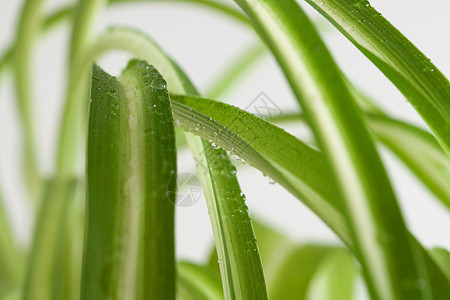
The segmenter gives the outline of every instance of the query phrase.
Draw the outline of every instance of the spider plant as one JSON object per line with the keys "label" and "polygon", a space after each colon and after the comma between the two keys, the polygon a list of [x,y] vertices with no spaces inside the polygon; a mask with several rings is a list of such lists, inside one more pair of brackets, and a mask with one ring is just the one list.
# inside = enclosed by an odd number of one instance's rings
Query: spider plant
{"label": "spider plant", "polygon": [[[429,128],[425,129],[392,117],[379,108],[376,101],[359,90],[337,65],[314,23],[295,0],[240,0],[220,2],[211,0],[166,1],[206,7],[255,32],[262,42],[241,55],[202,96],[189,75],[151,37],[151,28],[112,27],[99,34],[93,29],[103,10],[111,5],[129,5],[133,0],[82,0],[47,15],[43,14],[44,0],[25,0],[17,27],[16,38],[0,59],[0,72],[10,71],[15,85],[17,110],[22,133],[23,175],[31,210],[34,214],[33,237],[29,248],[17,244],[2,198],[0,204],[0,299],[287,299],[354,299],[356,289],[362,286],[370,299],[448,299],[450,292],[450,255],[445,248],[428,249],[421,244],[407,225],[395,191],[377,147],[379,143],[390,149],[430,191],[446,210],[450,207],[450,82],[431,61],[365,0],[305,0],[335,27],[392,82],[419,114]],[[68,54],[67,79],[53,171],[49,175],[40,170],[36,148],[40,140],[35,131],[32,83],[32,56],[38,36],[60,25],[68,20],[71,30]],[[238,168],[255,168],[279,184],[318,216],[342,242],[337,244],[297,243],[258,220],[251,219],[237,176],[235,156],[247,164],[237,163]],[[176,260],[174,214],[179,207],[177,153],[188,148],[195,159],[197,184],[201,186],[208,209],[215,247],[203,263]],[[280,115],[264,118],[224,102],[223,97],[266,52],[274,57],[298,104],[298,109]],[[110,51],[123,51],[134,57],[124,67],[120,76],[113,76],[103,69],[98,60]],[[286,126],[307,126],[313,133],[313,140],[303,140],[282,129]]]}

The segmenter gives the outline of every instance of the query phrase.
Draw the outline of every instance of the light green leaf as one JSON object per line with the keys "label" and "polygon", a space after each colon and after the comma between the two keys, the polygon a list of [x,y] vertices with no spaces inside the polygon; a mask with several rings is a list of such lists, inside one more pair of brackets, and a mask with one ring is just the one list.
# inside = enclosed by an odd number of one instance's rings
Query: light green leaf
{"label": "light green leaf", "polygon": [[76,180],[50,180],[46,185],[45,191],[43,195],[33,237],[34,238],[31,253],[27,267],[23,299],[72,299],[73,295],[79,287],[74,287],[70,273],[67,269],[71,267],[71,262],[63,260],[67,254],[63,248],[66,236],[68,232],[68,209],[73,203],[76,190]]}
{"label": "light green leaf", "polygon": [[173,123],[166,83],[156,69],[142,61],[132,60],[120,78],[117,79],[107,74],[98,67],[94,66],[92,80],[88,138],[87,163],[87,231],[83,268],[82,299],[100,299],[110,297],[120,299],[175,299],[174,207],[176,163],[176,155]]}
{"label": "light green leaf", "polygon": [[5,293],[7,290],[15,288],[19,283],[21,275],[21,269],[23,261],[13,237],[10,224],[9,224],[2,197],[0,195],[0,294]]}
{"label": "light green leaf", "polygon": [[332,250],[322,262],[314,274],[309,285],[305,299],[310,300],[346,300],[353,299],[355,292],[356,281],[358,272],[354,259],[345,249],[337,248]]}
{"label": "light green leaf", "polygon": [[[338,204],[337,194],[334,187],[329,184],[329,173],[323,154],[309,147],[282,129],[275,126],[268,122],[235,107],[219,102],[192,96],[182,96],[172,95],[172,105],[177,125],[186,130],[192,132],[212,141],[218,146],[223,147],[244,159],[252,166],[258,169],[278,182],[317,214],[341,239],[353,252],[354,246],[350,236],[348,226],[345,222],[341,208]],[[424,256],[433,295],[437,299],[450,292],[450,284],[424,248],[409,234],[414,247]],[[199,130],[195,130],[196,123]]]}
{"label": "light green leaf", "polygon": [[303,109],[320,147],[323,151],[329,164],[333,182],[336,182],[345,218],[348,223],[355,249],[363,268],[363,273],[373,299],[425,299],[430,297],[429,285],[420,288],[415,283],[422,279],[428,282],[421,258],[409,240],[405,224],[393,191],[371,137],[362,119],[361,114],[336,65],[308,18],[294,0],[236,0],[254,25],[255,29],[272,51],[290,84],[292,89]]}
{"label": "light green leaf", "polygon": [[273,280],[269,286],[269,293],[270,299],[277,300],[305,299],[309,284],[310,284],[314,274],[323,260],[331,250],[330,247],[314,245],[304,245],[306,246],[295,247],[291,248],[289,252],[285,254],[280,263],[273,276]]}
{"label": "light green leaf", "polygon": [[416,175],[438,198],[445,205],[450,209],[450,161],[445,153],[436,141],[432,135],[414,126],[387,117],[374,115],[368,115],[368,122],[371,128],[375,133],[378,139],[399,157]]}
{"label": "light green leaf", "polygon": [[[239,297],[244,298],[248,295],[257,295],[258,298],[263,299],[267,296],[261,264],[249,217],[245,208],[244,198],[237,183],[233,168],[223,150],[214,151],[213,147],[207,142],[193,135],[186,134],[187,141],[196,162],[197,162],[198,174],[211,214],[211,220],[217,248],[223,261],[222,276],[224,290],[226,299]],[[112,49],[128,51],[138,57],[150,62],[168,78],[168,89],[173,92],[196,94],[196,90],[182,71],[156,44],[147,37],[136,31],[123,28],[113,28],[97,40],[81,57],[74,74],[79,75],[74,77],[74,86],[78,87],[86,67],[97,57]],[[230,218],[230,212],[237,210],[239,214],[238,222],[234,221]],[[244,235],[246,243],[232,243],[239,235]],[[222,173],[218,170],[214,169],[213,164],[218,164],[228,171]],[[78,105],[75,101],[70,105]],[[222,216],[221,209],[226,212]],[[239,231],[234,227],[238,224]]]}
{"label": "light green leaf", "polygon": [[441,269],[445,274],[450,281],[450,255],[449,251],[443,248],[434,248],[430,250],[430,252],[432,257],[438,264]]}
{"label": "light green leaf", "polygon": [[207,96],[215,99],[224,94],[228,90],[236,83],[239,82],[244,72],[248,70],[252,66],[260,59],[261,59],[266,52],[266,48],[259,44],[258,45],[252,46],[236,59],[233,62],[229,68],[217,79],[216,79],[214,84],[210,87],[206,93]]}
{"label": "light green leaf", "polygon": [[[370,128],[374,133],[376,138],[386,146],[415,173],[418,178],[433,192],[442,203],[450,208],[450,186],[448,182],[450,179],[450,163],[445,152],[444,152],[431,134],[417,127],[381,114],[366,113],[365,117]],[[287,112],[281,116],[269,119],[274,123],[291,122],[304,122],[304,116],[299,112],[295,112],[291,113]]]}
{"label": "light green leaf", "polygon": [[450,85],[447,79],[427,57],[421,52],[400,32],[393,26],[378,12],[373,8],[367,0],[306,0],[309,4],[325,17],[338,29],[392,81],[410,102],[428,125],[446,152],[450,155],[450,104],[448,100],[450,96]]}
{"label": "light green leaf", "polygon": [[224,299],[221,282],[220,279],[219,274],[213,272],[206,267],[183,261],[177,264],[177,290],[181,298],[187,300],[219,300]]}
{"label": "light green leaf", "polygon": [[16,91],[19,116],[23,132],[23,149],[24,171],[26,182],[30,195],[33,200],[39,199],[42,186],[42,181],[37,160],[34,118],[32,114],[33,110],[31,76],[31,68],[33,45],[36,37],[42,24],[41,17],[41,6],[45,0],[26,0],[21,11],[18,28],[16,35],[15,47],[13,55],[14,59],[14,64],[15,86]]}

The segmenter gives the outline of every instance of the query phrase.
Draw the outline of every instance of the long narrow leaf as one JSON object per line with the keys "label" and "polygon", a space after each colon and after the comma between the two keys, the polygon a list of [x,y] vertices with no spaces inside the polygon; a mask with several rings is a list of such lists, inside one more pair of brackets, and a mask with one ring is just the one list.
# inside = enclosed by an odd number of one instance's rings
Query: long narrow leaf
{"label": "long narrow leaf", "polygon": [[[404,162],[416,175],[437,197],[443,204],[450,208],[450,186],[448,182],[450,178],[450,163],[445,152],[444,152],[431,134],[417,127],[401,121],[379,114],[366,113],[366,120],[370,128],[374,133],[376,138],[396,154],[398,158]],[[287,112],[281,116],[269,119],[274,123],[291,122],[299,121],[304,122],[304,117],[299,112],[291,113]]]}
{"label": "long narrow leaf", "polygon": [[27,270],[23,295],[23,299],[72,299],[71,296],[75,289],[72,285],[71,278],[66,276],[70,272],[65,272],[70,266],[70,264],[65,264],[60,259],[62,254],[60,248],[67,233],[67,222],[68,212],[67,208],[74,199],[76,188],[76,180],[50,180],[46,185],[46,187],[36,223],[33,244],[29,262],[27,266]]}
{"label": "long narrow leaf", "polygon": [[34,125],[32,94],[31,59],[32,48],[36,37],[42,24],[41,19],[41,7],[44,0],[28,0],[24,2],[18,27],[17,38],[15,42],[14,60],[15,72],[15,83],[18,105],[18,110],[23,132],[23,138],[24,154],[23,152],[26,182],[32,199],[39,199],[41,190],[41,183],[40,173],[37,161],[37,155],[36,151]]}
{"label": "long narrow leaf", "polygon": [[[309,147],[282,129],[249,113],[232,106],[223,103],[191,96],[180,96],[172,95],[172,105],[177,123],[183,129],[201,136],[237,155],[279,183],[310,208],[333,230],[350,249],[354,247],[340,207],[337,205],[338,201],[334,186],[329,184],[329,173],[323,154]],[[424,256],[434,298],[439,299],[450,292],[450,284],[424,248],[410,235],[415,248]],[[197,123],[199,130],[194,130]]]}
{"label": "long narrow leaf", "polygon": [[13,238],[12,229],[8,221],[2,197],[0,197],[0,294],[5,292],[10,289],[16,288],[21,278],[22,257],[21,256]]}
{"label": "long narrow leaf", "polygon": [[310,300],[348,300],[353,298],[355,292],[356,282],[358,271],[354,260],[351,255],[347,251],[337,248],[329,252],[331,252],[321,263],[321,264],[311,280],[305,299]]}
{"label": "long narrow leaf", "polygon": [[214,273],[206,267],[183,261],[177,264],[177,289],[181,298],[187,300],[219,300],[224,299],[219,274]]}
{"label": "long narrow leaf", "polygon": [[94,65],[91,93],[87,158],[87,233],[83,268],[82,291],[82,299],[99,299],[111,297],[121,299],[175,299],[174,208],[175,182],[172,177],[176,174],[176,161],[174,131],[168,94],[165,81],[154,68],[141,61],[133,60],[118,80]]}
{"label": "long narrow leaf", "polygon": [[[216,151],[208,142],[189,134],[185,134],[194,158],[197,163],[198,173],[211,215],[211,221],[215,238],[217,249],[223,262],[221,271],[225,295],[227,299],[239,297],[244,298],[248,295],[254,295],[260,299],[265,299],[267,295],[259,254],[248,214],[245,208],[244,197],[235,178],[235,172],[223,149]],[[79,75],[74,77],[80,81],[87,66],[96,58],[109,50],[115,49],[128,51],[140,58],[150,62],[168,79],[168,89],[172,92],[196,94],[196,90],[182,71],[155,43],[137,31],[121,28],[114,28],[101,37],[97,41],[82,57],[74,74]],[[241,239],[237,236],[244,236],[245,243],[236,243],[231,241]],[[232,210],[239,214],[233,221],[230,216]],[[216,164],[221,166],[227,173],[214,168]],[[225,213],[221,214],[222,209]]]}
{"label": "long narrow leaf", "polygon": [[427,285],[419,288],[416,284],[403,284],[407,282],[428,281],[423,265],[422,258],[416,252],[408,237],[407,231],[393,191],[371,137],[368,132],[356,104],[337,67],[311,23],[298,5],[294,0],[275,1],[271,0],[236,0],[255,26],[256,30],[272,51],[288,80],[308,119],[312,129],[330,165],[333,177],[339,188],[345,216],[354,240],[356,253],[363,267],[363,272],[371,294],[376,299],[399,299],[405,297],[410,299],[427,298],[431,295]]}
{"label": "long narrow leaf", "polygon": [[421,52],[400,32],[393,26],[365,0],[361,1],[343,0],[306,0],[309,4],[325,17],[338,29],[392,81],[404,95],[423,118],[447,153],[450,154],[450,104],[448,100],[450,96],[450,83],[431,61]]}

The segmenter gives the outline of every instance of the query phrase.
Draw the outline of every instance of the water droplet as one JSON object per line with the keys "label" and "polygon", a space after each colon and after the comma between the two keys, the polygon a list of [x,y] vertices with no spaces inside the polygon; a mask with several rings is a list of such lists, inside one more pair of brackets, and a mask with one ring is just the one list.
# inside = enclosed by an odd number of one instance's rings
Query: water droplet
{"label": "water droplet", "polygon": [[164,79],[160,78],[154,78],[151,83],[151,87],[158,90],[162,90],[166,89],[167,85],[166,81]]}
{"label": "water droplet", "polygon": [[211,146],[215,149],[219,148],[218,147],[214,142],[211,142]]}
{"label": "water droplet", "polygon": [[269,177],[268,180],[269,180],[269,184],[273,184],[272,185],[276,183],[273,179]]}

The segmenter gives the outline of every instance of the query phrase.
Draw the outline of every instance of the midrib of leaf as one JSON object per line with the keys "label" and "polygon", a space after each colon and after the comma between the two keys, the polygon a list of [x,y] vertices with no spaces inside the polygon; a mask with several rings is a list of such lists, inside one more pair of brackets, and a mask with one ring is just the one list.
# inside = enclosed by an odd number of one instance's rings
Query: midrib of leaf
{"label": "midrib of leaf", "polygon": [[365,0],[356,1],[344,0],[306,0],[310,5],[325,17],[338,29],[392,81],[411,103],[431,129],[446,152],[450,155],[450,105],[448,101],[450,94],[450,85],[447,79],[430,61],[426,56],[422,53],[378,12]]}
{"label": "midrib of leaf", "polygon": [[125,73],[117,79],[123,90],[124,103],[122,104],[127,116],[121,121],[127,125],[128,137],[125,143],[127,148],[126,163],[126,181],[124,184],[125,203],[123,212],[124,216],[122,227],[124,233],[122,236],[122,243],[125,249],[123,254],[125,258],[121,264],[120,271],[123,275],[123,281],[118,283],[122,288],[122,292],[119,292],[119,298],[128,299],[134,299],[138,298],[137,287],[137,279],[140,274],[138,265],[140,264],[136,258],[143,255],[141,238],[143,227],[143,221],[144,191],[141,190],[145,185],[144,181],[145,173],[142,162],[145,161],[145,155],[142,153],[144,148],[143,141],[143,124],[142,109],[143,98],[142,91],[136,87],[140,86],[135,78]]}

